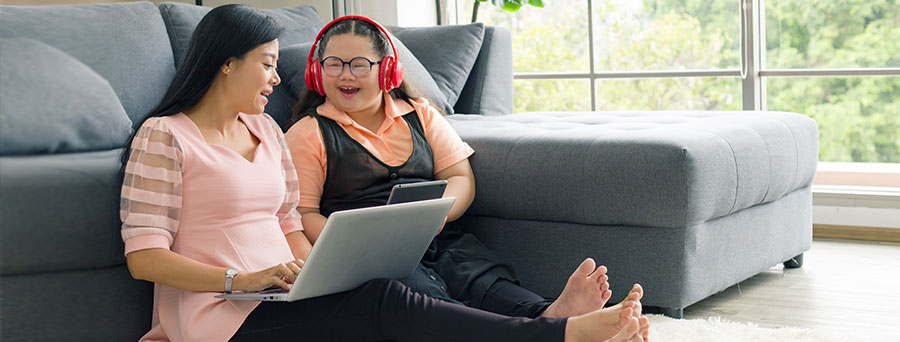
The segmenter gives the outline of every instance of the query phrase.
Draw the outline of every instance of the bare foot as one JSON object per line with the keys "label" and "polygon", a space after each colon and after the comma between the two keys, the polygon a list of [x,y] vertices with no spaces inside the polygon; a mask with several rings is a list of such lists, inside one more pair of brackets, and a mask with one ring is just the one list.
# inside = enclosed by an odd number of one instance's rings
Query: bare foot
{"label": "bare foot", "polygon": [[[615,308],[609,308],[598,310],[588,314],[569,318],[566,325],[565,336],[565,342],[593,341],[598,342],[602,341],[613,342],[644,342],[641,321],[635,317],[633,308],[636,302],[629,298],[625,303],[621,303]],[[646,329],[649,329],[649,323],[646,323]]]}
{"label": "bare foot", "polygon": [[581,315],[602,309],[612,295],[608,281],[607,270],[605,266],[596,267],[595,261],[588,257],[579,266],[568,279],[566,286],[560,295],[540,316],[545,317],[554,317],[563,318]]}

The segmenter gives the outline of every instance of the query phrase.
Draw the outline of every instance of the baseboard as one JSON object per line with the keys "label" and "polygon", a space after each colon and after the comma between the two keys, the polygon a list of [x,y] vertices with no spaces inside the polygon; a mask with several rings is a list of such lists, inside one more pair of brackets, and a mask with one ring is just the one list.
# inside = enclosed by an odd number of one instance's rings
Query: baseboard
{"label": "baseboard", "polygon": [[841,226],[835,225],[813,224],[813,236],[823,238],[832,238],[849,239],[873,241],[896,242],[900,242],[900,229],[892,228],[861,227],[855,226]]}

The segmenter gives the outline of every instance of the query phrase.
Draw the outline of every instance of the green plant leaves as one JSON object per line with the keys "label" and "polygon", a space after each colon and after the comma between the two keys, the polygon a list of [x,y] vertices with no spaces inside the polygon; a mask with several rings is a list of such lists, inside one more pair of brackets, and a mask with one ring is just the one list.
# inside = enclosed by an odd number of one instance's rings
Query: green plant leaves
{"label": "green plant leaves", "polygon": [[[542,0],[490,0],[493,5],[497,7],[507,11],[514,12],[518,11],[521,7],[527,4],[535,7],[544,8]],[[475,0],[481,2],[488,2],[489,0]]]}

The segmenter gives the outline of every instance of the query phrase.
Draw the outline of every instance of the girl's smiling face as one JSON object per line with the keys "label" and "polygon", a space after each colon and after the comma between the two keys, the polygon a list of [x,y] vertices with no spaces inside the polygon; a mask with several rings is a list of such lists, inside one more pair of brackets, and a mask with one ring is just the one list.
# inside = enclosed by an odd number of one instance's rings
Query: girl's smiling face
{"label": "girl's smiling face", "polygon": [[[340,75],[336,76],[330,76],[323,71],[323,86],[327,99],[339,109],[349,113],[353,113],[376,110],[380,107],[383,95],[378,83],[378,76],[380,64],[373,64],[369,73],[364,77],[357,77],[350,71],[351,65],[343,65]],[[332,36],[325,47],[321,60],[334,56],[348,62],[357,57],[364,57],[373,62],[379,63],[382,58],[374,49],[371,40],[367,37],[347,33]]]}

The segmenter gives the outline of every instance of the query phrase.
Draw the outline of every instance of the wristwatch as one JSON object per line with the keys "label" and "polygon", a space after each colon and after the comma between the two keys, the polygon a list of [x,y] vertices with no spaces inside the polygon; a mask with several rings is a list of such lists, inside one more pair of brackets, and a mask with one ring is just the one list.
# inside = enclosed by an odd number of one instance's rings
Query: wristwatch
{"label": "wristwatch", "polygon": [[231,293],[232,291],[232,287],[233,279],[238,273],[237,269],[232,268],[228,268],[226,271],[225,286],[225,292],[227,293]]}

